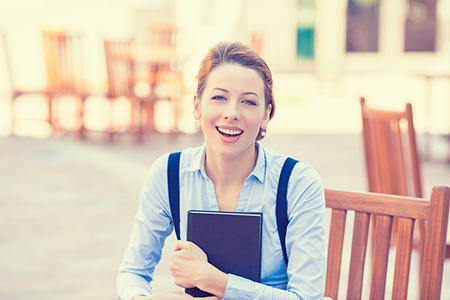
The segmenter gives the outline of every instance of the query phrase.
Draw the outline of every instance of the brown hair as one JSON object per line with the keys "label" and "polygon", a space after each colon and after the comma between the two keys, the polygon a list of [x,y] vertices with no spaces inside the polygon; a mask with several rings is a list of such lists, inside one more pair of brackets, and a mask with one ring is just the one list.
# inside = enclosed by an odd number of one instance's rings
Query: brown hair
{"label": "brown hair", "polygon": [[[264,82],[265,102],[266,110],[271,103],[271,111],[268,119],[272,119],[275,111],[275,104],[273,94],[273,83],[272,74],[267,64],[258,54],[255,50],[239,42],[235,42],[231,43],[227,42],[220,42],[211,48],[200,64],[200,68],[196,77],[197,81],[197,98],[201,99],[205,88],[207,79],[211,72],[217,67],[225,63],[235,64],[255,70],[260,75]],[[262,139],[261,132],[257,136],[256,140]]]}

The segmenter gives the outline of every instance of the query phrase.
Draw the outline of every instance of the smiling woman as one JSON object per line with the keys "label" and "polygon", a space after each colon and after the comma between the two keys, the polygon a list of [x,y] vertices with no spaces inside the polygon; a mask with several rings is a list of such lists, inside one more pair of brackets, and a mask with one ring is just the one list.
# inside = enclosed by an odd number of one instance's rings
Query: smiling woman
{"label": "smiling woman", "polygon": [[[194,118],[201,122],[201,127],[205,136],[207,151],[212,156],[217,154],[223,157],[233,156],[239,165],[255,156],[254,142],[258,136],[262,138],[260,134],[266,130],[273,105],[265,103],[264,86],[261,76],[253,69],[234,64],[226,63],[211,71],[201,97],[195,97],[194,104]],[[206,166],[208,170],[208,165],[207,157]],[[252,165],[247,166],[252,169]]]}
{"label": "smiling woman", "polygon": [[[205,144],[197,148],[188,148],[181,152],[177,179],[179,180],[179,221],[172,212],[173,204],[167,195],[174,193],[173,186],[168,184],[168,168],[169,154],[164,155],[154,163],[140,195],[140,204],[133,233],[117,278],[117,288],[120,299],[192,299],[190,295],[178,291],[153,294],[149,283],[152,279],[154,269],[159,261],[165,238],[178,227],[181,240],[177,242],[169,265],[175,284],[183,288],[197,287],[213,296],[204,299],[322,299],[324,294],[326,267],[325,217],[324,192],[321,179],[312,167],[263,148],[257,141],[264,137],[275,110],[272,88],[272,75],[265,61],[252,49],[238,42],[233,43],[221,42],[212,48],[202,61],[197,77],[198,84],[193,107],[194,118],[201,126],[205,139]],[[209,263],[207,255],[196,245],[186,241],[187,215],[188,210],[255,212],[263,214],[262,240],[261,281],[257,282],[229,273],[224,273]],[[286,162],[294,162],[285,192],[284,213],[289,221],[285,234],[278,231],[276,209],[278,183]]]}

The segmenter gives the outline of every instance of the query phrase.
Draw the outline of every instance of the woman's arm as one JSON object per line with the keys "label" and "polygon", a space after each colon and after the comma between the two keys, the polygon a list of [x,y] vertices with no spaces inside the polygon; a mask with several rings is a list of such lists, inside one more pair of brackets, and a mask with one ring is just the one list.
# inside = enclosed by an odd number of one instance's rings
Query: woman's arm
{"label": "woman's arm", "polygon": [[165,239],[172,231],[172,227],[170,214],[170,210],[167,198],[167,156],[163,156],[154,163],[145,182],[140,194],[140,204],[135,219],[135,223],[128,247],[125,252],[122,263],[120,267],[116,282],[117,291],[120,299],[126,300],[130,300],[137,295],[151,295],[152,291],[149,282],[153,280],[153,273],[154,269],[160,260],[161,254]]}

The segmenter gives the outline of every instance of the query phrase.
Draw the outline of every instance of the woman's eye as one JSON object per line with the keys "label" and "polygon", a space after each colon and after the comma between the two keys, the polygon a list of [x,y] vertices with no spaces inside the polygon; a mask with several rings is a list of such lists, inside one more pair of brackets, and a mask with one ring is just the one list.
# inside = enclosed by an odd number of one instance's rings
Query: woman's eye
{"label": "woman's eye", "polygon": [[226,100],[226,98],[225,97],[220,95],[215,95],[217,96],[213,96],[212,99],[217,100],[221,100],[219,101]]}
{"label": "woman's eye", "polygon": [[250,105],[254,105],[255,107],[256,103],[256,102],[252,100],[243,100],[242,102],[245,104]]}

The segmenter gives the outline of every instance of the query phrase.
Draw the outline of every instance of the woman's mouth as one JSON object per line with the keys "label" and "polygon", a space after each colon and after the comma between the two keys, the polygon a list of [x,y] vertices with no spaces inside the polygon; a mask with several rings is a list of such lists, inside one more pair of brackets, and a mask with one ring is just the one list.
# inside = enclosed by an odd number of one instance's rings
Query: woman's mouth
{"label": "woman's mouth", "polygon": [[216,128],[219,133],[227,137],[235,137],[240,136],[243,132],[242,130],[236,129],[228,129],[217,127]]}

